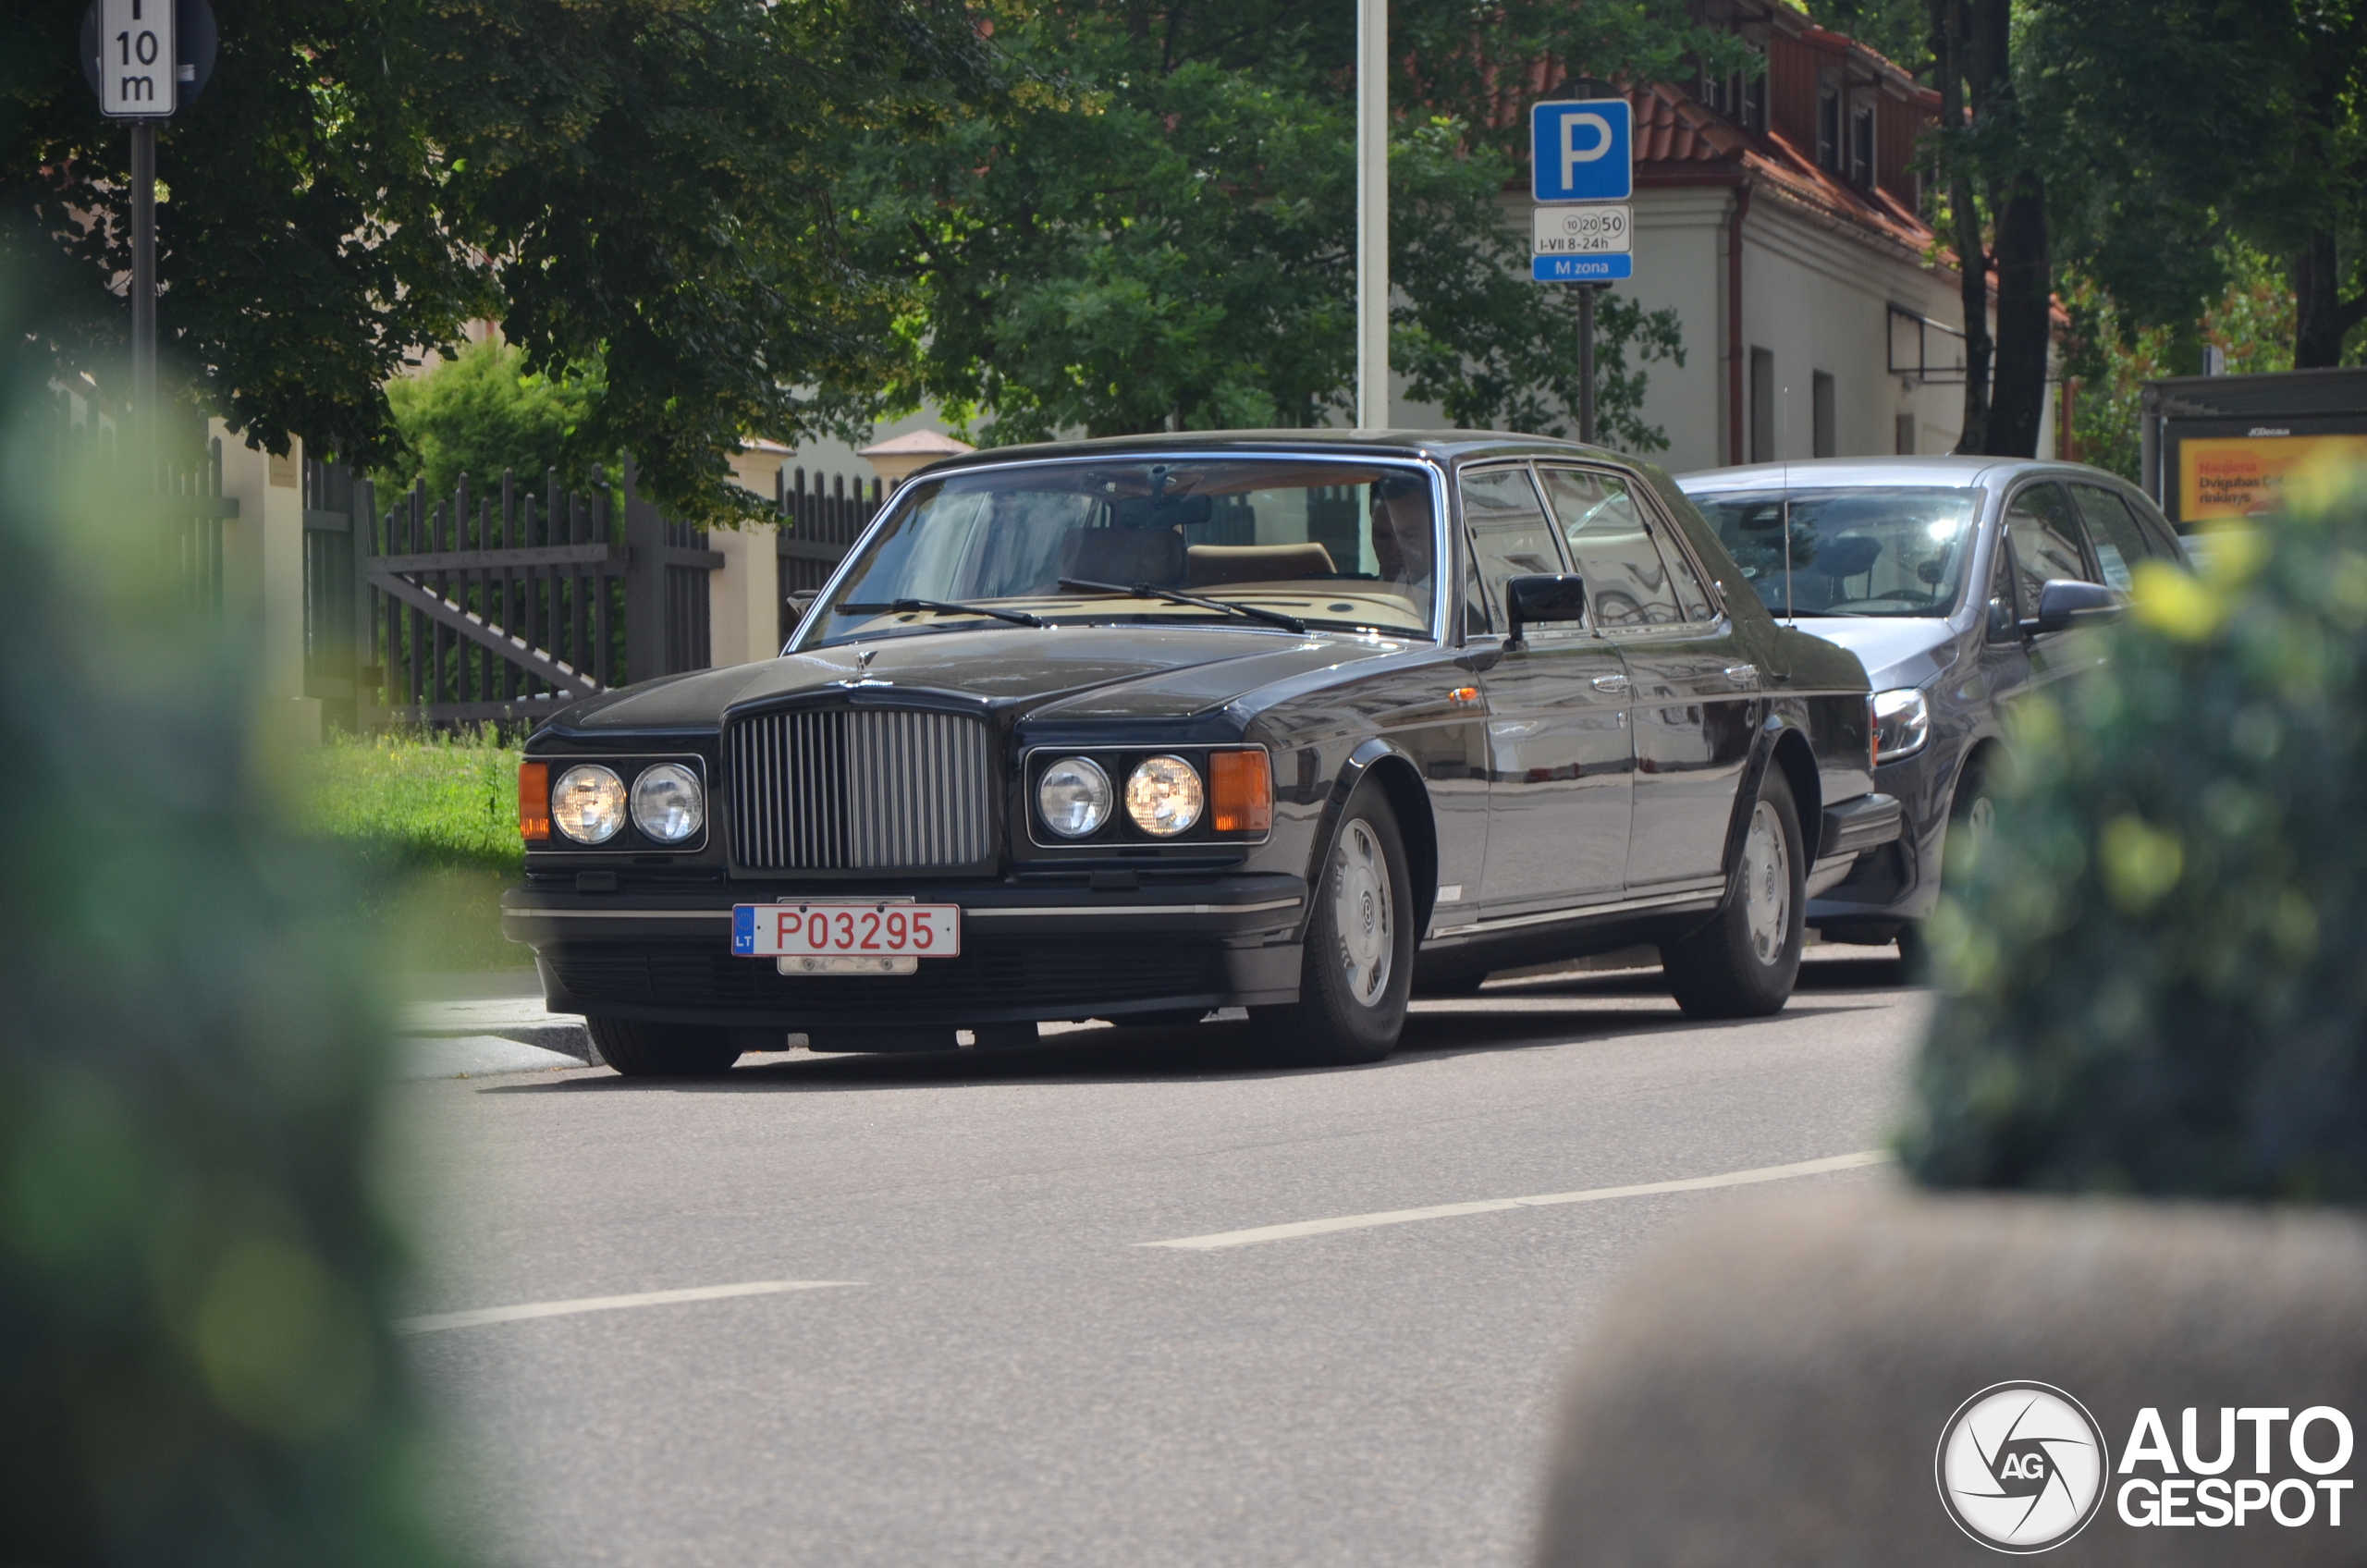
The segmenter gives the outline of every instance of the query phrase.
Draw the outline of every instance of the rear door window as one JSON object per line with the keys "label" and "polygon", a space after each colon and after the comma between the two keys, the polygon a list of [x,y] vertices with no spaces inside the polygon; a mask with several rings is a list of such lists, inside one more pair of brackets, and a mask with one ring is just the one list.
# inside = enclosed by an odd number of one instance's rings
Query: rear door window
{"label": "rear door window", "polygon": [[1667,562],[1648,529],[1643,510],[1623,477],[1594,470],[1546,467],[1539,472],[1576,571],[1584,578],[1594,626],[1604,631],[1675,624],[1684,619]]}
{"label": "rear door window", "polygon": [[2010,499],[2005,520],[2011,541],[2017,581],[2017,594],[2023,616],[2035,615],[2044,582],[2055,580],[2092,580],[2082,549],[2082,528],[2060,485],[2050,482],[2027,485]]}

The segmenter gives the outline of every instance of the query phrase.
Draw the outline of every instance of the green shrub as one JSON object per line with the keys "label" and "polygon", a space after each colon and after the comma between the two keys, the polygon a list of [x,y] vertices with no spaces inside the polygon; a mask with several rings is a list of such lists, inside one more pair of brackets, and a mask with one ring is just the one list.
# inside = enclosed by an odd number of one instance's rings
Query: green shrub
{"label": "green shrub", "polygon": [[2099,636],[2110,664],[2021,705],[2015,721],[2017,772],[1960,900],[1945,903],[1931,927],[1944,995],[1915,1073],[1919,1109],[1903,1148],[1914,1175],[1933,1185],[2226,1195],[2356,1205],[2367,1201],[2367,472],[2324,467],[2295,482],[2287,512],[2212,539],[2200,580],[2158,566],[2140,574],[2132,618]]}
{"label": "green shrub", "polygon": [[287,838],[286,774],[256,725],[252,667],[236,639],[189,608],[146,496],[62,478],[46,455],[55,434],[27,418],[39,379],[6,380],[31,326],[0,287],[0,751],[18,802],[0,824],[0,1562],[23,1564],[404,1568],[446,1562],[419,1506],[420,1441],[402,1360],[386,1328],[399,1261],[396,1236],[365,1175],[391,1050],[358,956],[344,867]]}
{"label": "green shrub", "polygon": [[558,468],[562,483],[571,488],[588,488],[595,456],[580,437],[605,388],[597,370],[583,375],[546,376],[525,372],[520,350],[496,341],[472,346],[422,375],[396,379],[386,388],[395,423],[413,460],[403,471],[380,476],[388,493],[423,478],[430,498],[448,498],[460,473],[470,474],[480,494],[491,493],[507,467],[530,492],[540,494],[547,468]]}

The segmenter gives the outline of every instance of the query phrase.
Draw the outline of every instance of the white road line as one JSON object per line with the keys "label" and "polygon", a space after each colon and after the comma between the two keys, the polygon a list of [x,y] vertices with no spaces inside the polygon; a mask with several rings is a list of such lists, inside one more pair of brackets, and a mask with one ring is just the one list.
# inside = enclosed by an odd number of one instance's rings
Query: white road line
{"label": "white road line", "polygon": [[854,1285],[859,1281],[801,1280],[767,1280],[538,1303],[422,1316],[395,1320],[391,1327],[397,1335],[410,1335],[526,1319]]}
{"label": "white road line", "polygon": [[1453,1203],[1425,1207],[1329,1218],[1133,1244],[1189,1250],[1217,1250],[1369,1228],[1521,1208],[1599,1202],[1620,1198],[1749,1185],[1885,1163],[1895,1158],[1891,1152],[1874,1149],[1785,1165],[1746,1170],[1708,1176],[1556,1194]]}

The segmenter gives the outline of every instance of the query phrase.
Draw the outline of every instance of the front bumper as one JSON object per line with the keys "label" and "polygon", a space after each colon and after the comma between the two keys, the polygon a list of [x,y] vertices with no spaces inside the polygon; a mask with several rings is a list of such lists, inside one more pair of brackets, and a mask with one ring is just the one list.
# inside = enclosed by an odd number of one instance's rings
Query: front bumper
{"label": "front bumper", "polygon": [[[1307,891],[1301,877],[1245,875],[1208,882],[1097,892],[1082,887],[933,886],[924,882],[833,887],[738,886],[693,891],[598,893],[513,888],[503,899],[504,934],[534,948],[549,1010],[666,1023],[788,1030],[922,1026],[955,1028],[1295,1001]],[[738,958],[730,952],[731,906],[782,898],[874,898],[890,896],[963,906],[963,939],[960,957],[923,960],[913,975],[784,975],[772,960]]]}
{"label": "front bumper", "polygon": [[1903,815],[1895,839],[1859,855],[1845,879],[1810,899],[1804,918],[1810,928],[1862,923],[1876,926],[1928,917],[1938,898],[1940,853],[1946,827],[1948,793],[1958,747],[1944,748],[1935,742],[1912,757],[1878,766],[1873,775],[1873,790],[1900,802]]}

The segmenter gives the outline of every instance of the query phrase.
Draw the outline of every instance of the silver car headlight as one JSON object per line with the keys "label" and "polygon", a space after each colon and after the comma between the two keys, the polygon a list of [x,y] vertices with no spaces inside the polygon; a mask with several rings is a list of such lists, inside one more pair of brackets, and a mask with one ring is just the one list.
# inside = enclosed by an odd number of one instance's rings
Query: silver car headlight
{"label": "silver car headlight", "polygon": [[1144,832],[1169,838],[1186,831],[1201,818],[1206,795],[1199,775],[1185,760],[1169,754],[1148,758],[1135,768],[1126,786],[1126,803],[1130,817]]}
{"label": "silver car headlight", "polygon": [[551,818],[557,828],[570,839],[580,844],[598,845],[613,838],[625,823],[626,790],[619,777],[608,767],[598,765],[580,765],[567,769],[551,791]]}
{"label": "silver car headlight", "polygon": [[1080,839],[1096,832],[1109,821],[1114,795],[1107,772],[1088,758],[1071,756],[1055,761],[1040,777],[1036,798],[1039,814],[1047,827],[1061,838]]}
{"label": "silver car headlight", "polygon": [[631,792],[631,815],[635,827],[651,840],[666,844],[679,844],[697,835],[704,824],[704,793],[699,779],[691,769],[679,764],[662,763],[644,769],[635,780]]}
{"label": "silver car headlight", "polygon": [[1898,760],[1919,752],[1930,741],[1931,724],[1928,704],[1921,690],[1897,689],[1876,693],[1871,701],[1876,728],[1875,760],[1878,764]]}

